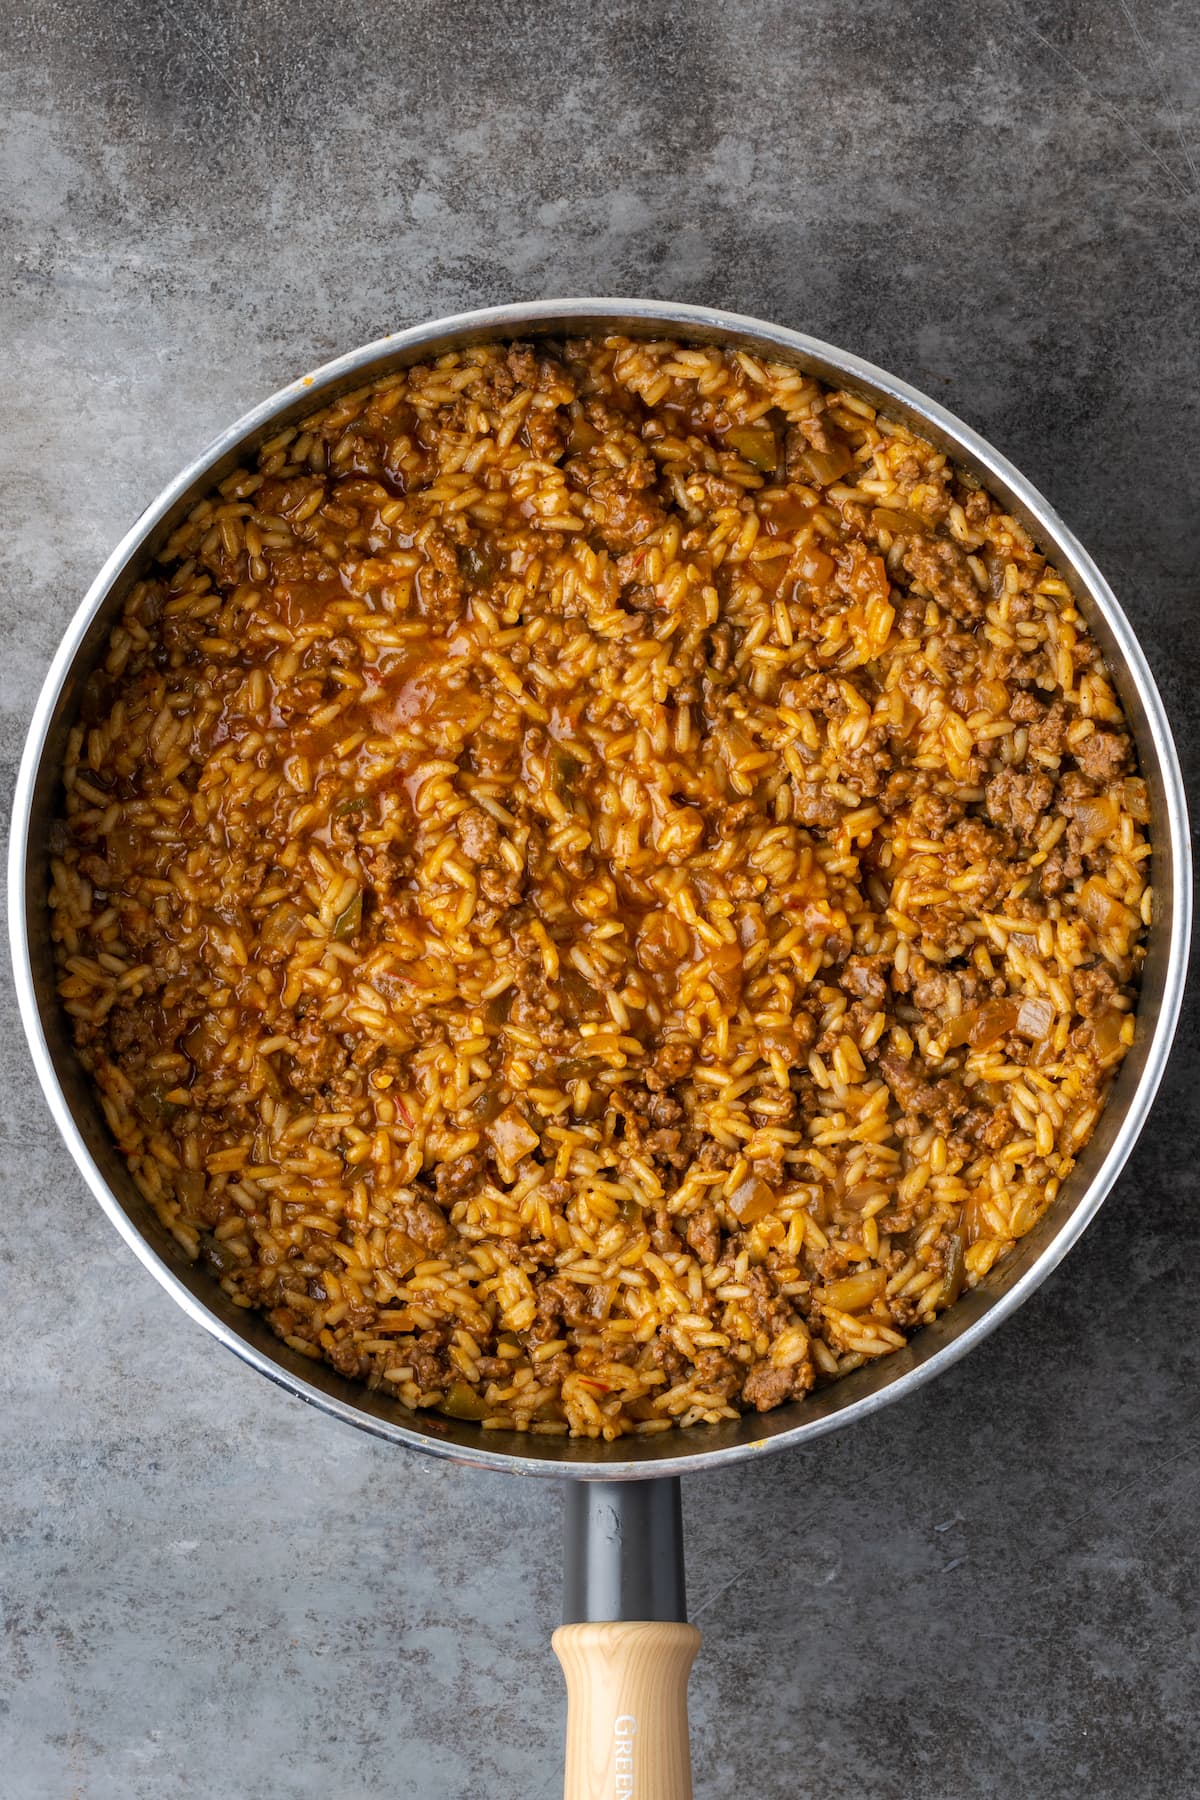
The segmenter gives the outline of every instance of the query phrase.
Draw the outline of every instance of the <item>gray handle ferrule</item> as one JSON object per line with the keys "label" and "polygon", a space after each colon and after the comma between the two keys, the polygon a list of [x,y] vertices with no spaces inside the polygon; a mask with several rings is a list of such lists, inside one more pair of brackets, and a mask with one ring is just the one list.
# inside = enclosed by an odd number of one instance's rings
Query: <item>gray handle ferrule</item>
{"label": "gray handle ferrule", "polygon": [[565,1624],[623,1621],[687,1621],[680,1484],[676,1477],[641,1481],[573,1482],[567,1485],[565,1512],[565,1569],[563,1618]]}

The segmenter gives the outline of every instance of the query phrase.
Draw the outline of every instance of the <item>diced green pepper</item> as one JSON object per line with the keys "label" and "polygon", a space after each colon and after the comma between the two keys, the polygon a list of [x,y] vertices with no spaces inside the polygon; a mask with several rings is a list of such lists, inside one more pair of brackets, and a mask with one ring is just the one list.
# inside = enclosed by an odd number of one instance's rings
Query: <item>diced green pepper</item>
{"label": "diced green pepper", "polygon": [[479,1394],[464,1381],[456,1380],[450,1386],[438,1410],[453,1418],[478,1422],[489,1415],[489,1408]]}
{"label": "diced green pepper", "polygon": [[361,924],[362,912],[362,893],[359,889],[352,900],[334,921],[332,936],[337,941],[344,941],[352,938]]}
{"label": "diced green pepper", "polygon": [[765,473],[774,472],[779,462],[778,443],[774,432],[768,425],[753,425],[732,428],[726,435],[726,443],[753,467]]}

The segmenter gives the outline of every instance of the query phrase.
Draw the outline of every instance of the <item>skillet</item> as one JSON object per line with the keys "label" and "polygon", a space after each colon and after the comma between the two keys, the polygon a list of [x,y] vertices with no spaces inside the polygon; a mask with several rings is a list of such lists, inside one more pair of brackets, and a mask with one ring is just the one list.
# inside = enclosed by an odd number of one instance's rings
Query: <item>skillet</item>
{"label": "skillet", "polygon": [[[566,1482],[565,1622],[553,1639],[568,1685],[566,1800],[686,1800],[691,1793],[685,1687],[700,1635],[686,1620],[679,1477],[807,1443],[916,1390],[969,1352],[1035,1290],[1076,1242],[1116,1180],[1144,1124],[1164,1069],[1182,998],[1190,922],[1191,870],[1184,786],[1166,714],[1136,636],[1095,563],[1041,495],[976,432],[904,382],[842,350],[789,329],[713,309],[647,300],[587,299],[510,304],[418,325],[362,347],[295,381],[229,427],[157,497],[105,562],[65,634],[34,710],[16,787],[10,847],[10,933],[19,1004],[35,1065],[54,1118],[86,1182],[132,1250],[193,1320],[291,1395],[396,1445],[466,1464]],[[1050,1210],[982,1282],[895,1353],[788,1407],[715,1426],[609,1443],[483,1431],[469,1422],[413,1413],[287,1348],[258,1315],[234,1306],[210,1275],[188,1261],[133,1185],[74,1052],[57,996],[47,903],[50,822],[58,810],[59,768],[78,698],[126,594],[179,521],[222,477],[278,431],[339,396],[417,360],[484,339],[609,332],[729,345],[793,363],[824,381],[856,392],[945,451],[1017,516],[1068,581],[1108,664],[1130,723],[1151,802],[1156,906],[1139,998],[1137,1033],[1091,1140]]]}

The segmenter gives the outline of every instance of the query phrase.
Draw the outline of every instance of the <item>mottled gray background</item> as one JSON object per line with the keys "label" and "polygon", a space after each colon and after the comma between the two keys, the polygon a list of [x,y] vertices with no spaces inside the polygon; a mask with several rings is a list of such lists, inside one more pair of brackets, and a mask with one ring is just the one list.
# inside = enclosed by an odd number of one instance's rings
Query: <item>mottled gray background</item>
{"label": "mottled gray background", "polygon": [[[1194,778],[1197,771],[1197,121],[1200,15],[1190,0],[698,4],[252,0],[9,0],[0,23],[0,544],[0,747],[6,796],[37,682],[90,574],[148,497],[227,420],[304,368],[390,328],[469,305],[547,294],[630,292],[717,303],[809,328],[895,369],[978,425],[1048,493],[1101,560],[1145,640]],[[557,1492],[409,1458],[305,1411],[207,1341],[120,1246],[54,1136],[5,990],[0,1038],[2,1285],[0,1792],[6,1800],[544,1799],[557,1792],[563,1700],[547,1641],[560,1583]],[[1131,1168],[1079,1250],[1012,1324],[934,1387],[861,1429],[803,1453],[685,1484],[693,1607],[707,1636],[691,1685],[697,1794],[753,1797],[1181,1796],[1197,1792],[1198,1233],[1194,1007],[1165,1090]]]}

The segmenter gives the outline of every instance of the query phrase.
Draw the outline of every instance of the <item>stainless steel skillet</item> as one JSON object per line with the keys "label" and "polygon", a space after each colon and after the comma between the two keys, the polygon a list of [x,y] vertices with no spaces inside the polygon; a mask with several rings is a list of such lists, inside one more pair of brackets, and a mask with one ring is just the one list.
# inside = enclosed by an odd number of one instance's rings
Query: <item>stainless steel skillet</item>
{"label": "stainless steel skillet", "polygon": [[[1189,932],[1191,874],[1184,788],[1167,718],[1136,637],[1099,570],[1049,505],[1009,463],[963,423],[898,379],[836,348],[785,328],[713,310],[651,301],[599,299],[550,301],[499,307],[421,325],[358,349],[295,382],[235,423],[163,491],[108,559],[67,630],[37,702],[17,782],[10,849],[10,924],[17,993],[35,1064],[52,1113],[85,1179],[131,1248],[187,1312],[235,1353],[297,1397],[394,1443],[464,1463],[568,1480],[566,1625],[554,1642],[569,1679],[568,1795],[675,1799],[690,1793],[685,1712],[686,1677],[699,1640],[685,1620],[678,1477],[807,1441],[873,1412],[949,1367],[1021,1304],[1067,1253],[1104,1200],[1143,1126],[1162,1074],[1181,1003]],[[793,362],[827,381],[853,389],[943,448],[1021,518],[1070,582],[1110,665],[1134,732],[1153,810],[1155,912],[1138,1013],[1138,1034],[1094,1137],[1050,1212],[985,1281],[898,1353],[789,1408],[716,1427],[609,1445],[481,1431],[472,1424],[411,1413],[288,1350],[259,1318],[234,1306],[206,1272],[188,1262],[133,1186],[74,1053],[57,1000],[47,907],[49,836],[67,727],[123,597],[182,516],[228,471],[279,430],[341,394],[419,359],[484,338],[607,331],[729,344]]]}

